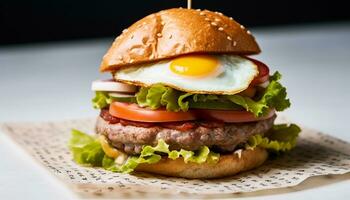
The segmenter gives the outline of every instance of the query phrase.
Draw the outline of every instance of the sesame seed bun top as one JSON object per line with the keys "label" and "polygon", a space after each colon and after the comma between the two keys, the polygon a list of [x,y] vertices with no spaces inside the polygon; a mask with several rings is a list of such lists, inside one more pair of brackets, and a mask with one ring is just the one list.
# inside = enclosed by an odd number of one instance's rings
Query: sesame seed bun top
{"label": "sesame seed bun top", "polygon": [[232,19],[220,13],[206,10],[195,10],[191,9],[173,8],[175,9],[164,10],[150,15],[138,21],[128,28],[124,30],[122,34],[116,38],[112,45],[103,58],[100,68],[101,72],[111,71],[115,71],[122,67],[160,60],[187,54],[198,53],[222,53],[246,55],[259,53],[260,49],[251,33],[238,23]]}

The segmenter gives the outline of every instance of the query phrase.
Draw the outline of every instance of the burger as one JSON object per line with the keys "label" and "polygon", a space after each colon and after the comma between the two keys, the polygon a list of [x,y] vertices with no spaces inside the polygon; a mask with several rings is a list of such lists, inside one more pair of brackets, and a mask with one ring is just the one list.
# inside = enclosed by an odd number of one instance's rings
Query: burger
{"label": "burger", "polygon": [[231,18],[215,11],[175,8],[161,11],[145,17],[132,25],[117,37],[103,58],[100,68],[100,72],[109,72],[113,77],[109,80],[100,80],[92,82],[92,89],[96,94],[92,101],[95,108],[101,110],[96,123],[96,135],[92,136],[76,130],[72,130],[72,137],[69,143],[75,162],[84,166],[101,167],[107,170],[120,173],[146,172],[169,176],[188,178],[218,178],[232,175],[258,167],[266,161],[269,155],[288,151],[295,147],[300,128],[294,124],[283,124],[275,125],[276,112],[284,110],[291,106],[285,88],[280,82],[281,75],[277,72],[272,74],[266,64],[248,56],[260,53],[260,49],[251,32]]}

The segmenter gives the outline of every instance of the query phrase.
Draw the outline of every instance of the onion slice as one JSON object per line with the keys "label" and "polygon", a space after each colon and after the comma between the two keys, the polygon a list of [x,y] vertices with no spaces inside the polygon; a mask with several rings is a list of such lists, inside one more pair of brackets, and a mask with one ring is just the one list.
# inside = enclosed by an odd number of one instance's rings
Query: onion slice
{"label": "onion slice", "polygon": [[135,95],[133,94],[121,93],[115,92],[111,92],[107,94],[109,94],[109,96],[113,97],[117,97],[118,98],[119,97],[124,98],[131,97],[135,97]]}
{"label": "onion slice", "polygon": [[270,82],[269,80],[266,81],[257,85],[258,86],[263,88],[267,88]]}
{"label": "onion slice", "polygon": [[113,80],[95,80],[97,81],[93,81],[91,88],[94,91],[102,91],[119,92],[132,93],[136,92],[137,88],[136,86],[123,83],[117,82]]}

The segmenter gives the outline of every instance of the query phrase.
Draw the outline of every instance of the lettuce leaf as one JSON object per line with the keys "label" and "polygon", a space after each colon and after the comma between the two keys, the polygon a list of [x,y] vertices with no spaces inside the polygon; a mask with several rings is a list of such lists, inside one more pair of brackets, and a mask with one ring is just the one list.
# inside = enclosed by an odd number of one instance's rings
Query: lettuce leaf
{"label": "lettuce leaf", "polygon": [[154,147],[147,145],[143,146],[141,153],[137,156],[129,156],[127,160],[122,164],[117,164],[115,159],[108,157],[104,152],[99,141],[95,138],[87,134],[81,132],[77,130],[72,130],[72,135],[68,145],[73,155],[73,159],[74,159],[76,163],[87,166],[102,167],[107,170],[115,172],[129,173],[133,171],[139,164],[150,164],[155,163],[161,161],[162,155],[174,160],[182,157],[184,160],[184,162],[202,163],[207,162],[211,164],[215,164],[219,159],[220,155],[216,153],[210,151],[208,147],[204,146],[195,152],[191,151],[183,150],[178,151],[174,150],[170,151],[169,149],[169,145],[164,142],[164,140],[159,140],[157,145]]}
{"label": "lettuce leaf", "polygon": [[227,95],[226,98],[230,100],[233,103],[241,106],[247,110],[248,111],[252,113],[256,116],[259,117],[264,115],[268,113],[269,107],[267,104],[257,101],[257,102],[248,97],[246,97],[239,95]]}
{"label": "lettuce leaf", "polygon": [[150,164],[159,162],[162,157],[158,154],[163,154],[169,156],[167,157],[174,160],[182,157],[185,163],[191,162],[200,164],[207,161],[211,164],[215,164],[219,159],[220,155],[216,153],[210,151],[208,147],[204,146],[198,150],[194,152],[181,149],[180,151],[172,150],[171,152],[169,149],[169,145],[167,144],[161,139],[155,147],[153,147],[148,145],[144,146],[139,156],[130,156],[124,164],[120,165],[115,164],[113,167],[110,167],[107,169],[116,172],[129,173],[133,171],[139,164]]}
{"label": "lettuce leaf", "polygon": [[106,107],[108,107],[108,106],[112,101],[112,100],[108,94],[107,92],[97,91],[95,92],[95,96],[92,100],[93,107],[96,109],[102,109]]}
{"label": "lettuce leaf", "polygon": [[298,126],[294,124],[290,124],[289,126],[286,124],[280,124],[278,125],[274,125],[272,129],[267,133],[265,137],[260,135],[256,135],[252,136],[249,138],[247,143],[246,148],[251,148],[260,147],[276,152],[281,152],[288,151],[295,147],[297,140],[297,138],[301,130]]}
{"label": "lettuce leaf", "polygon": [[287,99],[287,95],[286,88],[283,86],[278,82],[281,78],[281,74],[279,72],[275,72],[270,78],[270,83],[267,88],[261,99],[258,101],[267,105],[271,108],[275,108],[278,111],[282,111],[291,106],[290,101],[291,100]]}
{"label": "lettuce leaf", "polygon": [[168,110],[172,111],[176,111],[176,112],[181,110],[186,111],[188,110],[188,103],[182,101],[186,96],[187,95],[180,97],[185,94],[181,92],[169,87],[167,87],[161,84],[156,84],[151,87],[147,88],[143,87],[140,89],[136,96],[136,99],[139,106],[144,107],[148,107],[152,109],[157,109],[163,106]]}
{"label": "lettuce leaf", "polygon": [[263,116],[267,114],[270,108],[274,108],[278,111],[282,111],[289,107],[290,107],[290,103],[289,99],[286,98],[287,94],[286,92],[286,88],[281,85],[278,81],[281,77],[281,75],[277,72],[272,76],[270,78],[270,83],[263,94],[260,100],[256,101],[253,100],[247,97],[245,97],[238,95],[228,95],[225,97],[234,103],[240,105],[246,109],[247,111],[251,112],[256,116],[258,117]]}
{"label": "lettuce leaf", "polygon": [[79,164],[91,166],[100,166],[105,154],[101,146],[99,141],[93,137],[74,129],[72,131],[72,136],[70,140],[68,145],[73,155],[73,159]]}
{"label": "lettuce leaf", "polygon": [[148,107],[152,109],[157,109],[163,106],[168,110],[177,112],[182,111],[186,112],[190,108],[215,109],[222,109],[235,110],[244,109],[252,113],[258,117],[268,114],[269,109],[273,108],[278,111],[282,111],[290,106],[290,102],[287,98],[286,88],[281,85],[278,81],[282,78],[280,72],[275,72],[275,74],[270,77],[270,83],[258,100],[256,100],[236,94],[237,95],[224,95],[202,94],[195,94],[178,91],[169,87],[160,84],[156,84],[148,88],[142,87],[136,95],[137,104],[143,107]]}
{"label": "lettuce leaf", "polygon": [[160,84],[156,84],[152,86],[147,88],[143,86],[136,95],[136,99],[139,106],[143,107],[147,107],[153,109],[157,109],[163,106],[166,107],[167,110],[176,112],[181,111],[185,112],[190,108],[216,109],[239,109],[239,107],[232,105],[232,103],[223,98],[221,98],[217,95],[195,94],[183,92],[174,89]]}

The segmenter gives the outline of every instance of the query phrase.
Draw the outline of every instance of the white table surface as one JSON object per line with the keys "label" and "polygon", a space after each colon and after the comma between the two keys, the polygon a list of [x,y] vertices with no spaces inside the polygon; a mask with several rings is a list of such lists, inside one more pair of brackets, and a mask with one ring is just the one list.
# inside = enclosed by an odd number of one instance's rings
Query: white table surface
{"label": "white table surface", "polygon": [[[283,82],[287,87],[289,96],[292,101],[292,107],[284,113],[295,122],[321,131],[350,142],[349,122],[350,116],[350,23],[328,24],[313,26],[298,26],[268,29],[258,29],[252,30],[264,52],[257,57],[269,65],[272,71],[278,70],[284,75]],[[98,78],[110,76],[98,74],[98,65],[104,53],[111,43],[112,39],[103,39],[86,41],[53,43],[42,45],[30,45],[14,47],[0,47],[0,122],[17,121],[40,121],[69,119],[96,116],[98,112],[92,109],[90,101],[93,94],[90,90],[91,81]],[[72,199],[73,197],[69,192],[48,175],[43,174],[43,170],[33,163],[5,141],[0,134],[0,199]],[[334,198],[341,199],[350,199],[350,183],[349,176],[344,180],[287,193],[279,193],[269,192],[262,194],[251,194],[237,196],[246,199],[296,199],[300,200],[313,198],[318,200]]]}

